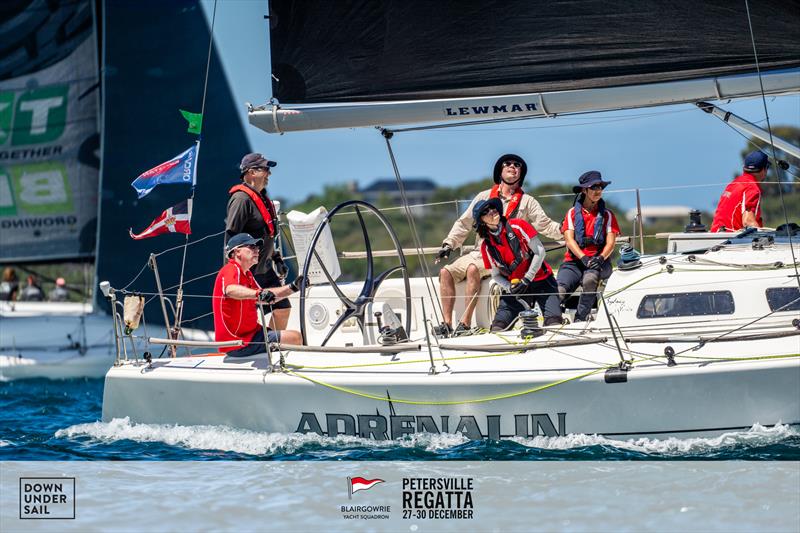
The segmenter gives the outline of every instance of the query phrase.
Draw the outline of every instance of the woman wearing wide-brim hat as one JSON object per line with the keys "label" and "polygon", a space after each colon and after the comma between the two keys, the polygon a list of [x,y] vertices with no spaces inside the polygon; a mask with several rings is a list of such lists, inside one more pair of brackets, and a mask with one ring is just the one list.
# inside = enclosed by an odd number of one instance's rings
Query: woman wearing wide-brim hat
{"label": "woman wearing wide-brim hat", "polygon": [[612,211],[606,208],[602,197],[603,191],[611,182],[603,180],[600,171],[593,170],[580,175],[579,184],[572,189],[577,194],[574,206],[568,210],[562,225],[567,249],[564,262],[559,269],[557,279],[559,293],[562,300],[581,286],[583,291],[579,299],[574,321],[578,322],[587,320],[597,300],[597,289],[601,280],[607,279],[612,274],[612,267],[609,259],[613,253],[617,236],[620,232],[616,218]]}

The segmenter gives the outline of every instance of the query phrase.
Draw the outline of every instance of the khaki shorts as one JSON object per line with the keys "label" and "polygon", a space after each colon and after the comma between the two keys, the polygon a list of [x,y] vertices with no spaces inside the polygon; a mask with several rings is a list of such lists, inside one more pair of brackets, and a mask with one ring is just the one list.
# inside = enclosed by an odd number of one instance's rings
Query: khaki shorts
{"label": "khaki shorts", "polygon": [[491,275],[491,271],[486,269],[483,264],[482,256],[477,257],[470,253],[461,256],[451,263],[443,267],[445,269],[450,273],[456,283],[459,283],[466,278],[467,268],[471,265],[475,265],[478,269],[481,279],[485,278]]}

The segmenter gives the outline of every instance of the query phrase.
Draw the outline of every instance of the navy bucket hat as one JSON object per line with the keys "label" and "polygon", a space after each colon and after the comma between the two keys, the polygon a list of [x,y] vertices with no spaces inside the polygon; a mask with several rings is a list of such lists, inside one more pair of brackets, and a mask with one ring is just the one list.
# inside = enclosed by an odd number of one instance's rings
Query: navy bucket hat
{"label": "navy bucket hat", "polygon": [[521,166],[520,171],[520,179],[517,185],[522,186],[527,173],[527,165],[523,158],[515,154],[504,154],[495,162],[493,173],[493,179],[495,184],[499,184],[501,180],[501,175],[503,166],[503,162],[511,160],[519,162]]}
{"label": "navy bucket hat", "polygon": [[598,183],[605,187],[611,183],[610,181],[604,181],[600,172],[595,170],[594,170],[583,173],[579,178],[579,185],[573,187],[573,193],[581,193],[583,188],[588,188]]}

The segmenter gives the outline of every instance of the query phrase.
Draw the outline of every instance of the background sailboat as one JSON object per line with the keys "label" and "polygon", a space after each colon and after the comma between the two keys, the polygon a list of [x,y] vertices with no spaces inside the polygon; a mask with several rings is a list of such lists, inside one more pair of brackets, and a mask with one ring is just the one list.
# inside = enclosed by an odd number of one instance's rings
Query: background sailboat
{"label": "background sailboat", "polygon": [[[144,170],[186,148],[193,140],[178,109],[200,109],[210,32],[198,1],[136,3],[88,0],[75,2],[13,2],[0,11],[0,220],[0,265],[80,261],[94,261],[99,277],[131,281],[144,265],[131,263],[130,257],[144,258],[169,246],[165,240],[131,241],[128,228],[140,228],[167,207],[185,198],[186,191],[163,186],[139,202],[129,182]],[[201,179],[208,176],[195,197],[196,218],[191,222],[196,235],[209,235],[222,230],[229,181],[236,177],[236,161],[250,149],[217,54],[212,52],[203,141],[208,148],[200,156]],[[81,317],[57,312],[45,321],[39,318],[0,318],[0,352],[15,360],[51,350],[56,361],[86,354],[69,348],[73,340],[87,339],[82,347],[101,345],[107,364],[112,364],[110,321],[105,317]],[[215,270],[220,262],[221,237],[194,248],[187,258],[186,279]],[[159,270],[166,288],[178,282],[180,260],[163,262]],[[183,315],[187,319],[203,316],[211,309],[207,300],[189,298]],[[164,323],[159,307],[148,305],[146,319],[151,324]],[[152,274],[136,283],[140,291],[155,290]],[[211,328],[210,316],[192,322],[191,327]],[[47,344],[31,332],[48,328]],[[107,303],[101,296],[94,305],[108,313]],[[200,280],[200,294],[207,288]]]}

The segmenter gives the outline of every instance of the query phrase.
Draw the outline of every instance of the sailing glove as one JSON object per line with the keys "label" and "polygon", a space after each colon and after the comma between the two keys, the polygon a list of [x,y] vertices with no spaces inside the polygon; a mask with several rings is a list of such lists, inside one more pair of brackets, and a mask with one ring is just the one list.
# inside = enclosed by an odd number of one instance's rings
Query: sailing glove
{"label": "sailing glove", "polygon": [[592,258],[591,256],[585,255],[584,256],[580,258],[580,260],[584,266],[588,268],[589,266],[590,261]]}
{"label": "sailing glove", "polygon": [[593,257],[589,260],[587,265],[586,265],[588,269],[597,270],[601,270],[604,265],[606,260],[603,256],[598,254],[598,255]]}
{"label": "sailing glove", "polygon": [[442,246],[437,255],[436,262],[437,263],[443,260],[447,260],[452,252],[452,249],[450,245],[446,243],[443,243]]}
{"label": "sailing glove", "polygon": [[[293,292],[298,292],[300,289],[302,285],[304,278],[304,276],[300,275],[298,275],[295,279],[290,285],[290,289],[291,288]],[[310,282],[307,282],[306,286],[310,286]]]}
{"label": "sailing glove", "polygon": [[258,293],[258,300],[260,303],[264,303],[268,304],[273,302],[276,298],[275,294],[271,291],[264,289],[260,289]]}
{"label": "sailing glove", "polygon": [[289,273],[289,269],[282,257],[279,253],[275,253],[272,257],[273,269],[276,275],[281,278],[285,278]]}
{"label": "sailing glove", "polygon": [[526,279],[522,279],[520,282],[512,285],[510,290],[511,294],[515,295],[519,295],[524,294],[528,292],[530,282]]}

